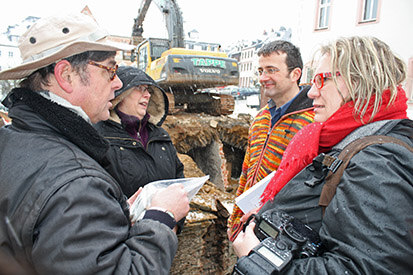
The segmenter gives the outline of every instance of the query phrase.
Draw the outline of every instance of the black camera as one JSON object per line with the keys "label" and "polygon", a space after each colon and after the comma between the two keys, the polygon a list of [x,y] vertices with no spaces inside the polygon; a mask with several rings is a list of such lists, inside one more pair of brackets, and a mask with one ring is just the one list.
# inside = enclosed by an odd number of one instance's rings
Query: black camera
{"label": "black camera", "polygon": [[248,256],[240,258],[234,268],[234,274],[276,274],[281,271],[294,259],[305,258],[320,255],[323,251],[323,244],[318,235],[314,230],[297,219],[284,212],[275,209],[271,209],[266,211],[259,216],[255,215],[255,220],[256,224],[254,232],[261,243],[250,252]]}

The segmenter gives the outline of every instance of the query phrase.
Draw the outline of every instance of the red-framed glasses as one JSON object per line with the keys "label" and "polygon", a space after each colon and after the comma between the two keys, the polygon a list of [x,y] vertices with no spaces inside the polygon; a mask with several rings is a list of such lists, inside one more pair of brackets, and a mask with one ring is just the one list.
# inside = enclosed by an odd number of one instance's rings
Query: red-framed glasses
{"label": "red-framed glasses", "polygon": [[116,65],[113,67],[108,67],[104,65],[97,63],[93,61],[89,61],[88,64],[99,67],[100,68],[107,70],[109,72],[110,80],[111,81],[113,81],[116,76],[117,68],[118,70],[118,65]]}
{"label": "red-framed glasses", "polygon": [[[326,73],[322,73],[316,74],[311,82],[312,84],[316,86],[316,88],[321,89],[324,85],[324,81],[332,77],[332,73],[330,72],[324,72]],[[336,76],[340,76],[341,75],[340,72],[335,72]]]}

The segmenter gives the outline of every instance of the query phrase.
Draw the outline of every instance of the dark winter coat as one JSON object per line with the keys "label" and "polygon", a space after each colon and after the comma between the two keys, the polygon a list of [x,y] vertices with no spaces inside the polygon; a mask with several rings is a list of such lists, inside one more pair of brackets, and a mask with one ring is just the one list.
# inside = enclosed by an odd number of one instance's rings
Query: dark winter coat
{"label": "dark winter coat", "polygon": [[175,148],[168,133],[162,128],[153,124],[148,122],[147,126],[149,134],[147,148],[143,147],[142,143],[132,138],[125,130],[121,124],[113,118],[104,122],[100,122],[96,127],[99,132],[110,142],[110,148],[107,154],[107,162],[104,167],[118,182],[127,197],[131,196],[141,187],[152,181],[164,179],[184,178],[183,165],[178,158]]}
{"label": "dark winter coat", "polygon": [[[277,208],[299,219],[319,232],[320,237],[327,245],[327,251],[321,256],[294,260],[291,266],[286,268],[285,274],[410,274],[413,269],[413,225],[413,154],[400,145],[385,143],[386,144],[368,146],[352,158],[343,175],[337,188],[335,196],[327,208],[323,218],[321,208],[318,204],[324,181],[314,187],[307,186],[305,182],[314,178],[315,174],[320,172],[312,163],[293,178],[276,196],[273,200],[264,205],[260,213],[270,208]],[[413,146],[413,121],[405,119],[372,123],[358,129],[348,136],[331,151],[329,155],[336,156],[346,144],[358,137],[372,134],[393,136]]]}
{"label": "dark winter coat", "polygon": [[107,154],[107,162],[104,167],[118,182],[126,196],[130,197],[141,187],[155,180],[182,178],[184,177],[183,170],[185,168],[177,156],[177,153],[169,135],[161,126],[167,115],[168,105],[167,97],[161,90],[157,89],[152,93],[148,108],[148,113],[150,117],[149,121],[146,125],[148,132],[148,139],[146,149],[140,141],[134,139],[128,134],[115,111],[111,111],[111,116],[109,120],[100,122],[96,125],[96,129],[110,142],[110,148]]}
{"label": "dark winter coat", "polygon": [[[108,148],[108,144],[92,126],[73,112],[52,102],[33,92],[16,88],[10,97],[12,101],[9,114],[12,119],[12,125],[0,128],[0,247],[8,253],[14,254],[20,261],[25,263],[37,273],[44,274],[168,274],[177,246],[177,237],[169,227],[155,220],[143,219],[131,226],[129,219],[128,205],[119,185],[100,165]],[[6,225],[6,217],[10,220],[10,224]]]}

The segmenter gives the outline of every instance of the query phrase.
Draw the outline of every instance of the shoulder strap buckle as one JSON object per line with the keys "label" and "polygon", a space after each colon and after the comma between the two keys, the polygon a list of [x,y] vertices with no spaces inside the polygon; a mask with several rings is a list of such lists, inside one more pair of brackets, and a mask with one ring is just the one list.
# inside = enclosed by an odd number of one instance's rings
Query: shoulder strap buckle
{"label": "shoulder strap buckle", "polygon": [[340,159],[329,155],[325,155],[323,160],[322,164],[326,166],[328,170],[332,172],[333,173],[335,173],[339,167],[342,163],[343,161]]}

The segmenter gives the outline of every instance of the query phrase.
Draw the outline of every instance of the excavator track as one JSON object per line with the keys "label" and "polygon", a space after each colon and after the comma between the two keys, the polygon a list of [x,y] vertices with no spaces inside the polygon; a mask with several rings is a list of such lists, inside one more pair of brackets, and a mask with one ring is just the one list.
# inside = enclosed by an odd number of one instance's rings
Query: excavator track
{"label": "excavator track", "polygon": [[176,92],[175,94],[167,93],[169,101],[169,114],[175,114],[180,112],[197,113],[204,113],[217,116],[222,115],[228,115],[233,113],[235,105],[235,101],[233,96],[224,94],[208,93],[188,93]]}

